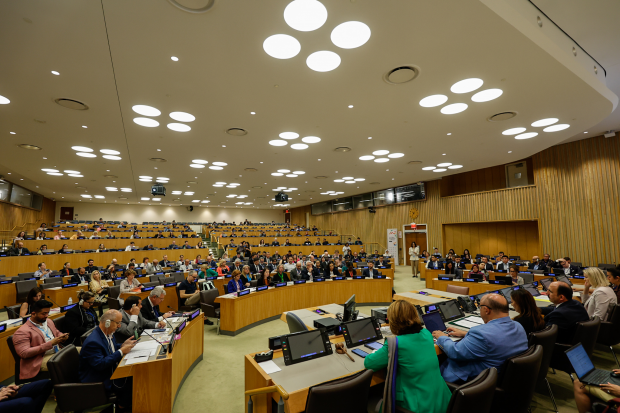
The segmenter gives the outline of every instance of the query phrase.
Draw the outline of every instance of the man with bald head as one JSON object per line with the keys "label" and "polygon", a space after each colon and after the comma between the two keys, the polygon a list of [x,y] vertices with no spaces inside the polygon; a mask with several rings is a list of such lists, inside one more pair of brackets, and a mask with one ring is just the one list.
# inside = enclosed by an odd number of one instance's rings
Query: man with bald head
{"label": "man with bald head", "polygon": [[[466,382],[474,378],[484,370],[491,367],[499,369],[506,360],[527,350],[528,346],[527,336],[522,326],[510,319],[507,300],[499,294],[487,294],[480,300],[480,316],[485,324],[471,328],[468,332],[451,327],[446,328],[449,335],[439,331],[432,332],[438,346],[440,346],[448,358],[441,366],[441,372],[444,379],[448,382],[459,383]],[[450,337],[463,337],[459,342],[453,342]]]}

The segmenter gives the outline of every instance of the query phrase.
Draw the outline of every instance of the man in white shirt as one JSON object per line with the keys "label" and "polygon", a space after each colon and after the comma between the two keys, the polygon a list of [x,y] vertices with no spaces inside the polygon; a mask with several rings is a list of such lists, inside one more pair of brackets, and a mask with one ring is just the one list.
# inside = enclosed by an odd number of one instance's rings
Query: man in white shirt
{"label": "man in white shirt", "polygon": [[131,242],[130,245],[127,246],[125,250],[126,251],[131,251],[135,249],[136,249],[135,244],[134,242]]}
{"label": "man in white shirt", "polygon": [[509,271],[510,264],[509,261],[509,257],[505,255],[503,255],[499,264],[498,262],[496,269],[499,270]]}
{"label": "man in white shirt", "polygon": [[185,259],[184,263],[181,265],[180,266],[180,270],[184,272],[187,271],[192,270],[193,268],[191,264],[189,259]]}
{"label": "man in white shirt", "polygon": [[135,258],[131,258],[129,263],[126,265],[126,269],[131,269],[128,267],[132,264],[133,264],[135,269],[136,265],[136,261]]}
{"label": "man in white shirt", "polygon": [[292,257],[289,257],[288,262],[284,264],[284,268],[286,272],[292,272],[292,270],[296,268],[296,266],[294,262]]}
{"label": "man in white shirt", "polygon": [[46,278],[50,277],[49,276],[49,275],[52,271],[46,268],[46,263],[42,262],[38,264],[38,269],[34,274],[35,277]]}

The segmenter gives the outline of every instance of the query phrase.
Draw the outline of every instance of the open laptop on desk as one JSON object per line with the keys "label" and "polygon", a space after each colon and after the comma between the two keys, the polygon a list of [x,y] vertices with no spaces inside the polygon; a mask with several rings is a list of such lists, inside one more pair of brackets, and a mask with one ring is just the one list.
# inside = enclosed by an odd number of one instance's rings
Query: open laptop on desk
{"label": "open laptop on desk", "polygon": [[596,369],[586,352],[581,343],[576,345],[565,351],[566,354],[580,381],[585,384],[598,385],[608,383],[620,385],[620,378],[611,377],[611,372],[606,370]]}
{"label": "open laptop on desk", "polygon": [[[436,331],[440,331],[444,333],[448,334],[447,329],[441,315],[439,311],[435,311],[422,315],[422,320],[426,329],[430,332]],[[450,337],[452,341],[458,341],[462,338],[458,337]]]}

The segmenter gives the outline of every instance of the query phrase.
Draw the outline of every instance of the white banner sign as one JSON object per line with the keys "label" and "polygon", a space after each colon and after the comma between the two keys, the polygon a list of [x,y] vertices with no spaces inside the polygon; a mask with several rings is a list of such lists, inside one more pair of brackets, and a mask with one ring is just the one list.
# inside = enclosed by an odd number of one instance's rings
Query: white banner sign
{"label": "white banner sign", "polygon": [[387,246],[389,253],[394,259],[394,265],[398,265],[399,262],[398,257],[398,231],[395,227],[394,229],[387,229]]}

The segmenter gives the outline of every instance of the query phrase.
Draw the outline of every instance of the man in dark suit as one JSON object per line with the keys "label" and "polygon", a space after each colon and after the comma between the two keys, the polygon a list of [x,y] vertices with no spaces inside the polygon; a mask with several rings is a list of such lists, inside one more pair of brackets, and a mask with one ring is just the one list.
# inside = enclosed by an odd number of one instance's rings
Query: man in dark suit
{"label": "man in dark suit", "polygon": [[260,271],[264,268],[260,265],[258,256],[255,256],[252,263],[249,265],[250,269],[250,272],[253,274],[257,274],[262,272]]}
{"label": "man in dark suit", "polygon": [[164,236],[161,230],[157,232],[159,233],[157,234],[156,234],[154,238],[164,238]]}
{"label": "man in dark suit", "polygon": [[498,265],[497,263],[497,270],[505,271],[508,272],[511,264],[509,262],[509,257],[505,255],[503,257],[502,255],[501,261]]}
{"label": "man in dark suit", "polygon": [[565,258],[559,260],[559,269],[563,270],[564,274],[571,277],[575,275],[580,275],[584,274],[580,267],[571,264],[571,260],[570,257],[563,257]]}
{"label": "man in dark suit", "polygon": [[368,261],[368,268],[363,270],[362,275],[366,278],[370,277],[372,274],[372,276],[379,275],[379,271],[374,268],[374,264],[371,260],[369,263]]}
{"label": "man in dark suit", "polygon": [[15,243],[14,247],[10,248],[8,252],[9,256],[20,256],[26,254],[30,254],[29,250],[23,246],[23,242],[19,241]]}
{"label": "man in dark suit", "polygon": [[460,256],[456,256],[454,259],[454,268],[462,270],[466,268],[465,264],[462,261],[461,263],[462,259]]}
{"label": "man in dark suit", "polygon": [[384,260],[384,257],[382,256],[381,255],[375,263],[375,267],[384,267],[388,265],[388,262]]}
{"label": "man in dark suit", "polygon": [[430,257],[430,261],[428,261],[427,268],[428,269],[443,269],[443,264],[439,262],[438,261],[437,256],[433,255]]}
{"label": "man in dark suit", "polygon": [[314,267],[312,262],[307,260],[306,264],[306,268],[302,270],[301,279],[306,280],[312,280],[315,278],[319,278],[319,273],[318,269]]}
{"label": "man in dark suit", "polygon": [[550,255],[547,253],[548,254],[544,254],[543,259],[540,263],[544,267],[539,269],[552,271],[552,269],[555,265],[555,263],[550,259]]}
{"label": "man in dark suit", "polygon": [[363,245],[362,241],[361,241],[360,237],[357,237],[356,242],[355,240],[355,245]]}
{"label": "man in dark suit", "polygon": [[168,249],[178,249],[179,247],[176,243],[176,241],[171,241],[173,242],[169,245]]}
{"label": "man in dark suit", "polygon": [[132,377],[113,380],[111,377],[122,357],[128,353],[137,343],[133,336],[126,340],[121,346],[115,340],[114,333],[120,326],[122,322],[122,314],[116,310],[109,310],[101,317],[99,325],[88,337],[83,344],[80,354],[78,373],[81,383],[90,383],[103,382],[107,391],[114,392],[117,396],[118,412],[131,411],[132,383]]}
{"label": "man in dark suit", "polygon": [[[290,271],[291,279],[294,280],[300,280],[303,272],[302,265],[300,261],[299,261],[294,265],[296,265],[295,268]],[[292,258],[291,261],[292,263]]]}
{"label": "man in dark suit", "polygon": [[170,267],[174,265],[174,262],[168,260],[168,256],[166,255],[165,254],[160,262],[161,267]]}
{"label": "man in dark suit", "polygon": [[234,264],[233,265],[230,270],[231,272],[231,273],[236,270],[242,272],[243,268],[243,265],[240,258],[235,258]]}
{"label": "man in dark suit", "polygon": [[170,311],[165,313],[161,313],[159,308],[159,304],[165,299],[166,293],[162,286],[158,286],[151,291],[148,297],[142,300],[142,307],[140,311],[143,317],[144,318],[151,321],[157,322],[172,316],[174,315],[174,311]]}
{"label": "man in dark suit", "polygon": [[276,239],[278,238],[274,238],[274,240],[271,245],[274,246],[280,246],[280,244],[278,240]]}
{"label": "man in dark suit", "polygon": [[79,283],[81,284],[86,283],[90,283],[91,280],[90,275],[86,274],[84,267],[79,267],[77,271],[78,272],[72,275],[71,282],[74,283]]}
{"label": "man in dark suit", "polygon": [[572,299],[573,295],[572,287],[563,282],[557,281],[550,284],[548,294],[549,300],[556,306],[545,307],[541,309],[547,326],[554,324],[558,326],[558,334],[556,342],[564,344],[571,344],[577,327],[576,322],[589,321],[589,315],[581,303]]}
{"label": "man in dark suit", "polygon": [[484,256],[481,258],[481,262],[479,267],[481,270],[492,271],[493,269],[493,268],[492,264],[488,262],[488,258],[485,256]]}
{"label": "man in dark suit", "polygon": [[528,269],[531,270],[543,270],[543,266],[540,261],[538,256],[533,256],[532,260],[528,265]]}

